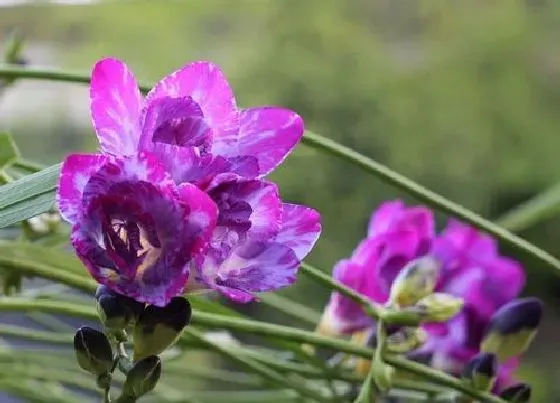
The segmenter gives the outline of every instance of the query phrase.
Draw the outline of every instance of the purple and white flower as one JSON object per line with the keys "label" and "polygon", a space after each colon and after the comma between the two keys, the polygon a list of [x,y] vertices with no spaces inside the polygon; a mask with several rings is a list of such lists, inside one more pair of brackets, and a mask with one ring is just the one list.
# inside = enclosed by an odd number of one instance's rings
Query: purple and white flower
{"label": "purple and white flower", "polygon": [[282,162],[303,135],[303,121],[296,113],[283,108],[269,107],[238,109],[231,89],[220,68],[208,62],[192,63],[162,79],[144,98],[132,73],[125,64],[114,58],[99,60],[93,70],[90,90],[92,119],[102,154],[69,156],[63,165],[57,199],[63,218],[73,224],[72,241],[78,255],[96,280],[116,291],[142,302],[163,305],[184,291],[190,272],[193,283],[218,290],[235,301],[246,302],[254,298],[253,293],[273,290],[293,283],[301,260],[309,253],[320,233],[320,218],[317,212],[309,208],[282,202],[275,184],[261,178]]}

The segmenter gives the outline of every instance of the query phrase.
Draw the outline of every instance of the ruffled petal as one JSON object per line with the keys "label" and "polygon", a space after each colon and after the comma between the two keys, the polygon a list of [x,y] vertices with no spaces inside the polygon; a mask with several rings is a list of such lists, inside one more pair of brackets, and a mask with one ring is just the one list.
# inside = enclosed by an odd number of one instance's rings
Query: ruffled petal
{"label": "ruffled petal", "polygon": [[245,179],[233,174],[227,173],[216,176],[206,190],[210,196],[218,206],[219,210],[218,226],[234,230],[240,234],[245,233],[252,238],[262,240],[270,239],[278,233],[282,217],[282,206],[277,186],[271,182],[254,179]]}
{"label": "ruffled petal", "polygon": [[318,239],[321,232],[320,214],[314,209],[304,206],[286,203],[282,203],[282,220],[280,225],[280,229],[275,239],[276,242],[284,244],[293,250],[300,261],[304,259],[311,250]]}
{"label": "ruffled petal", "polygon": [[246,155],[258,157],[259,175],[266,175],[282,162],[294,148],[303,135],[304,129],[304,123],[300,116],[294,112],[286,109],[271,107],[245,109],[241,111],[239,123],[240,125],[239,132],[221,136],[215,135],[212,149],[213,153],[230,157],[234,157]]}
{"label": "ruffled petal", "polygon": [[183,97],[191,97],[199,106],[204,116],[204,120],[212,130],[214,137],[229,136],[238,131],[238,113],[233,93],[222,71],[215,65],[209,62],[199,61],[187,65],[162,79],[147,95],[146,100],[149,104],[159,98],[166,97],[178,98]]}
{"label": "ruffled petal", "polygon": [[[205,193],[188,184],[176,190],[166,186],[162,188],[144,181],[120,181],[108,186],[107,191],[91,199],[84,219],[73,227],[72,242],[79,257],[97,281],[124,295],[130,296],[140,302],[163,306],[172,298],[182,293],[188,278],[190,265],[204,252],[216,221],[217,208]],[[115,225],[119,225],[124,230],[110,232]]]}
{"label": "ruffled petal", "polygon": [[72,154],[66,158],[62,167],[56,197],[58,206],[62,217],[68,222],[75,223],[82,211],[81,202],[82,194],[90,178],[101,166],[107,162],[108,157],[103,155],[77,154]]}
{"label": "ruffled petal", "polygon": [[173,183],[163,164],[153,154],[145,153],[141,153],[133,156],[117,158],[109,158],[97,171],[90,179],[83,191],[82,204],[86,207],[92,199],[98,195],[107,192],[113,184],[125,181],[146,181],[152,183],[157,183],[161,186],[170,185]]}
{"label": "ruffled petal", "polygon": [[248,241],[233,250],[229,257],[220,264],[209,256],[204,263],[202,275],[205,282],[236,302],[244,303],[256,299],[253,293],[271,291],[287,286],[295,282],[299,261],[291,249],[283,245],[272,242]]}
{"label": "ruffled petal", "polygon": [[172,97],[163,97],[154,100],[148,104],[143,120],[142,135],[140,141],[140,149],[149,151],[153,148],[153,143],[161,143],[186,147],[199,147],[203,152],[210,146],[212,139],[212,131],[204,119],[202,110],[198,104],[190,97],[170,98]]}
{"label": "ruffled petal", "polygon": [[106,58],[97,62],[93,69],[90,90],[91,113],[93,124],[99,140],[101,149],[103,152],[115,155],[131,155],[136,152],[140,134],[140,116],[144,102],[134,75],[122,61],[112,58]]}

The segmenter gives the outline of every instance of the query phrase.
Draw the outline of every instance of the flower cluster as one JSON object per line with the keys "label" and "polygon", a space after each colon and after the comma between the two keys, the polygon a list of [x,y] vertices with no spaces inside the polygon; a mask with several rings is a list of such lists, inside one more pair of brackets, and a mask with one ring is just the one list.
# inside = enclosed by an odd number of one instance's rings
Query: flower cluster
{"label": "flower cluster", "polygon": [[98,61],[93,70],[90,91],[93,124],[99,140],[101,154],[74,154],[67,157],[62,167],[57,199],[62,217],[73,225],[71,239],[77,254],[97,282],[122,295],[131,297],[140,302],[163,307],[187,288],[214,288],[238,303],[255,299],[254,293],[278,289],[294,282],[299,262],[309,253],[321,231],[319,214],[309,207],[281,202],[277,185],[262,178],[280,164],[296,145],[304,132],[303,120],[293,111],[275,107],[238,109],[230,86],[218,67],[208,62],[194,62],[164,78],[143,98],[132,72],[119,60],[109,58]]}
{"label": "flower cluster", "polygon": [[[499,254],[496,241],[489,236],[456,220],[451,220],[441,233],[436,233],[433,212],[422,206],[406,207],[402,201],[385,202],[372,216],[369,224],[367,238],[360,243],[352,256],[337,263],[333,271],[333,278],[381,305],[389,306],[395,304],[402,307],[408,304],[407,299],[416,304],[413,308],[425,316],[418,333],[405,329],[405,334],[413,334],[421,339],[407,355],[412,358],[423,362],[435,368],[459,376],[469,362],[480,353],[486,330],[495,318],[496,313],[520,294],[525,282],[525,274],[519,263]],[[355,340],[372,339],[366,335],[374,333],[373,319],[356,303],[337,292],[333,292],[318,326],[318,332],[332,335],[351,334]],[[511,375],[519,363],[515,354],[502,358],[494,389],[499,390],[511,383]]]}

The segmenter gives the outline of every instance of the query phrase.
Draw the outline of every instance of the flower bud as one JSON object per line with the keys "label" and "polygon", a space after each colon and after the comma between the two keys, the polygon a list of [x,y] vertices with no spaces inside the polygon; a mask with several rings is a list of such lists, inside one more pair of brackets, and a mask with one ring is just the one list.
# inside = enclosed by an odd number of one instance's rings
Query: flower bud
{"label": "flower bud", "polygon": [[520,383],[509,387],[503,390],[500,394],[500,398],[506,401],[513,403],[526,403],[530,401],[531,395],[531,388],[528,384],[524,383]]}
{"label": "flower bud", "polygon": [[458,313],[462,308],[464,303],[463,299],[449,294],[441,293],[434,293],[421,299],[411,310],[416,310],[419,314],[422,322],[446,322]]}
{"label": "flower bud", "polygon": [[157,355],[176,342],[185,326],[190,322],[192,312],[190,304],[186,298],[182,297],[174,297],[166,307],[159,307],[152,305],[147,306],[140,316],[134,328],[134,361],[138,360],[151,355]]}
{"label": "flower bud", "polygon": [[441,265],[437,260],[429,256],[425,256],[411,262],[401,270],[393,282],[390,292],[389,302],[398,307],[407,307],[415,304],[421,299],[427,296],[433,292],[437,279]]}
{"label": "flower bud", "polygon": [[122,391],[123,396],[134,399],[140,398],[154,389],[160,377],[162,367],[160,358],[154,355],[151,355],[135,363],[128,373],[125,380]]}
{"label": "flower bud", "polygon": [[386,347],[388,352],[399,354],[405,354],[422,346],[427,340],[427,333],[422,328],[416,327],[404,327],[387,337],[387,343]]}
{"label": "flower bud", "polygon": [[144,305],[129,297],[116,293],[106,286],[100,285],[96,292],[97,308],[100,319],[106,328],[112,331],[120,331],[124,329],[135,322],[144,309]]}
{"label": "flower bud", "polygon": [[498,370],[498,362],[496,357],[494,354],[482,352],[478,354],[467,363],[461,375],[463,381],[468,383],[468,384],[476,389],[486,391],[491,389],[494,384]]}
{"label": "flower bud", "polygon": [[538,298],[530,297],[515,300],[503,306],[493,315],[487,328],[481,346],[481,351],[490,352],[496,354],[501,363],[515,356],[522,354],[528,347],[535,336],[543,314],[543,304]]}
{"label": "flower bud", "polygon": [[111,370],[113,363],[112,348],[105,334],[86,326],[82,326],[76,333],[74,337],[74,348],[79,366],[83,369],[93,374],[98,375],[105,374]]}
{"label": "flower bud", "polygon": [[374,362],[372,368],[373,374],[373,378],[377,387],[381,392],[385,392],[389,390],[392,385],[395,372],[393,367],[383,362]]}

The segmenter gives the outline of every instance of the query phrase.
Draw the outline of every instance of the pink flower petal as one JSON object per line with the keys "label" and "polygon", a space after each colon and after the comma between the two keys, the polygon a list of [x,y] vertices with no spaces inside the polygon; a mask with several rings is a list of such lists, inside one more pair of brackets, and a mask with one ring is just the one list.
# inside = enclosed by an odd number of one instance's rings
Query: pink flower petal
{"label": "pink flower petal", "polygon": [[126,181],[145,181],[151,183],[156,183],[162,186],[170,186],[174,183],[166,170],[164,166],[154,155],[146,153],[140,153],[140,154],[128,157],[114,158],[109,158],[97,171],[90,179],[83,191],[82,200],[82,205],[87,206],[93,198],[108,191],[113,184]]}
{"label": "pink flower petal", "polygon": [[140,115],[143,105],[143,99],[133,74],[123,62],[113,58],[107,58],[98,61],[93,69],[90,90],[91,112],[94,127],[96,132],[103,152],[115,155],[131,155],[136,152],[140,134]]}
{"label": "pink flower petal", "polygon": [[140,141],[139,149],[150,151],[155,143],[162,143],[187,147],[200,147],[204,151],[209,147],[212,140],[212,132],[210,128],[204,120],[202,111],[197,103],[193,101],[191,97],[184,97],[176,98],[164,97],[153,100],[147,107],[143,121],[142,135]]}
{"label": "pink flower petal", "polygon": [[278,233],[282,216],[282,209],[277,186],[271,182],[255,179],[245,179],[233,174],[228,173],[216,176],[206,190],[218,206],[220,213],[218,225],[230,228],[239,232],[247,232],[247,235],[255,239],[268,240]]}
{"label": "pink flower petal", "polygon": [[368,227],[368,237],[373,237],[377,235],[388,231],[395,220],[395,217],[401,214],[405,208],[404,202],[400,200],[394,200],[396,201],[385,202],[376,210],[375,210],[370,219]]}
{"label": "pink flower petal", "polygon": [[107,162],[108,157],[102,155],[72,154],[65,159],[62,168],[56,198],[62,217],[68,222],[73,223],[77,221],[81,208],[81,202],[82,194],[90,178],[103,164]]}
{"label": "pink flower petal", "polygon": [[247,155],[258,157],[259,171],[260,175],[266,175],[282,162],[293,149],[303,135],[304,127],[302,118],[294,112],[286,109],[271,107],[245,109],[241,111],[239,123],[240,125],[239,132],[221,136],[215,135],[212,150],[215,154],[233,157]]}
{"label": "pink flower petal", "polygon": [[193,252],[198,254],[207,248],[218,218],[218,207],[207,194],[199,189],[195,185],[188,183],[184,183],[177,188],[176,196],[176,200],[188,210],[188,217],[187,221],[189,230],[193,237]]}
{"label": "pink flower petal", "polygon": [[293,250],[300,261],[304,259],[311,250],[319,237],[321,231],[320,214],[315,210],[304,206],[286,203],[283,203],[282,221],[280,226],[280,230],[275,239],[276,242],[284,244]]}
{"label": "pink flower petal", "polygon": [[176,98],[183,97],[190,97],[200,106],[206,122],[216,137],[229,136],[237,132],[238,128],[238,114],[233,93],[222,71],[215,65],[209,62],[199,61],[187,65],[162,79],[148,94],[146,98],[148,104],[154,102],[157,98],[168,97]]}

